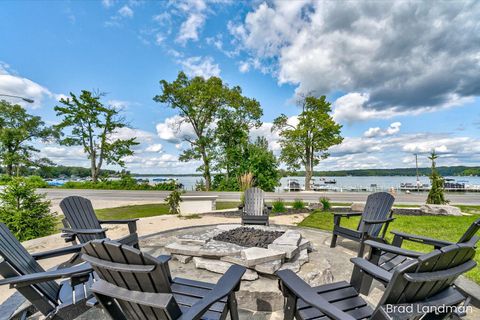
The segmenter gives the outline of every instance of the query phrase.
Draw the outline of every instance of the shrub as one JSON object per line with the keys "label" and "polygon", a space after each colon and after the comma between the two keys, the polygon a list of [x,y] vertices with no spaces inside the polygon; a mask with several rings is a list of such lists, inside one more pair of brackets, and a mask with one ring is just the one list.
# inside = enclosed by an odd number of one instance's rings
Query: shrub
{"label": "shrub", "polygon": [[195,191],[206,191],[206,188],[205,181],[202,179],[198,180],[196,180],[195,187]]}
{"label": "shrub", "polygon": [[286,210],[285,203],[283,199],[276,199],[272,204],[272,212],[274,213],[278,213],[285,212]]}
{"label": "shrub", "polygon": [[13,178],[7,185],[5,189],[0,194],[0,221],[4,223],[19,240],[23,241],[52,234],[55,230],[56,219],[50,210],[50,201],[45,201],[45,195],[40,195],[35,192],[36,186],[24,178]]}
{"label": "shrub", "polygon": [[119,180],[112,180],[100,181],[96,183],[89,181],[68,181],[61,187],[69,189],[96,189],[119,190],[150,190],[171,191],[176,190],[179,186],[173,181],[159,183],[155,185],[151,185],[147,182],[138,182],[133,178],[124,176]]}
{"label": "shrub", "polygon": [[305,204],[303,200],[299,199],[295,199],[292,206],[295,209],[303,209],[305,208]]}
{"label": "shrub", "polygon": [[331,209],[331,204],[329,199],[325,197],[323,197],[319,200],[321,204],[322,202],[323,207],[323,211],[327,211]]}
{"label": "shrub", "polygon": [[180,202],[182,201],[181,198],[181,192],[177,190],[173,190],[175,191],[172,191],[166,199],[165,199],[169,207],[169,213],[172,214],[180,214]]}
{"label": "shrub", "polygon": [[31,185],[36,188],[47,188],[49,187],[48,184],[42,177],[38,176],[28,176],[30,177],[26,177],[26,181]]}

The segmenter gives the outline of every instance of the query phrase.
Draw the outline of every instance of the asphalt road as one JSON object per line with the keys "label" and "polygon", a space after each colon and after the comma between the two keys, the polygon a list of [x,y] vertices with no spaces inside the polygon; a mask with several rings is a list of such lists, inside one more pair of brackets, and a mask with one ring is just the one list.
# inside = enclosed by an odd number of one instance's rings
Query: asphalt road
{"label": "asphalt road", "polygon": [[[73,189],[39,189],[39,192],[46,193],[48,199],[57,202],[70,195],[79,195],[90,199],[94,202],[101,201],[118,201],[124,203],[129,201],[136,202],[144,202],[148,201],[157,202],[162,200],[170,193],[166,191],[141,191],[119,190],[95,190]],[[267,200],[272,200],[280,198],[286,201],[297,199],[302,199],[306,201],[317,201],[321,197],[327,197],[333,202],[350,202],[365,201],[368,195],[366,192],[289,192],[287,193],[283,192],[281,193],[266,193]],[[453,204],[473,204],[480,205],[480,193],[448,193],[446,197]],[[425,203],[427,193],[415,193],[407,194],[402,192],[396,194],[396,203],[413,204],[421,204]],[[219,201],[238,201],[240,198],[240,192],[209,192],[208,195],[217,195]],[[205,192],[187,192],[186,195],[205,195]]]}

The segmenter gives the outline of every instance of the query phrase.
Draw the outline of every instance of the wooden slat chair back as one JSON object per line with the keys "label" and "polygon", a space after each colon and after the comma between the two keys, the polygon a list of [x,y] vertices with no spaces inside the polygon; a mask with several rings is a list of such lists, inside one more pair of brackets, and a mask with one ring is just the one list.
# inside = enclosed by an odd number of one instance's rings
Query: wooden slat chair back
{"label": "wooden slat chair back", "polygon": [[476,234],[480,228],[480,219],[478,219],[474,222],[473,222],[467,230],[462,236],[458,242],[460,243],[464,243],[468,242],[474,238],[475,237],[476,238],[474,242],[477,242],[478,240],[475,235],[477,235]]}
{"label": "wooden slat chair back", "polygon": [[[4,260],[0,259],[0,274],[5,278],[16,277],[16,276],[33,274],[45,271],[21,244],[4,224],[0,222],[0,256]],[[44,314],[50,313],[55,307],[60,286],[54,281],[49,281],[16,289],[25,297],[40,311]]]}
{"label": "wooden slat chair back", "polygon": [[265,213],[265,208],[264,191],[259,188],[254,187],[246,190],[245,192],[244,214],[246,215],[263,216]]}
{"label": "wooden slat chair back", "polygon": [[[70,196],[65,198],[60,202],[60,206],[67,220],[70,227],[76,229],[101,229],[101,227],[90,200],[79,196]],[[86,243],[95,239],[101,239],[106,237],[106,233],[102,233],[98,234],[82,234],[76,235],[81,243]]]}
{"label": "wooden slat chair back", "polygon": [[[172,280],[170,274],[168,263],[161,263],[155,258],[132,247],[122,245],[116,242],[95,240],[86,244],[82,250],[82,259],[90,263],[100,278],[109,284],[131,291],[155,293],[172,293],[170,285]],[[145,305],[138,304],[126,301],[119,298],[115,299],[97,294],[100,303],[104,306],[109,304],[113,306],[115,300],[128,319],[176,319],[181,311],[172,298],[171,309],[161,309]]]}
{"label": "wooden slat chair back", "polygon": [[449,288],[460,275],[468,271],[477,265],[473,259],[475,254],[474,247],[470,244],[454,244],[443,248],[435,250],[430,253],[423,255],[417,259],[408,261],[397,267],[378,305],[395,304],[400,304],[421,302],[436,295]]}
{"label": "wooden slat chair back", "polygon": [[[366,202],[362,217],[356,230],[362,231],[364,224],[363,219],[374,221],[381,220],[385,220],[391,213],[391,209],[393,205],[395,199],[390,193],[384,192],[378,192],[369,195]],[[367,234],[371,237],[378,237],[379,234],[384,224],[375,224],[370,226]]]}

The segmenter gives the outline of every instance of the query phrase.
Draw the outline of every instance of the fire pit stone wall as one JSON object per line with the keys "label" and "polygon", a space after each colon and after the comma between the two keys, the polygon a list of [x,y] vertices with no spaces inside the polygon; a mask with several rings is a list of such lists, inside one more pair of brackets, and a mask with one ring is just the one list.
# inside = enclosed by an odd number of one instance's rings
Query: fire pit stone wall
{"label": "fire pit stone wall", "polygon": [[258,273],[270,275],[281,269],[289,269],[295,272],[300,271],[301,266],[308,261],[308,252],[312,250],[310,242],[302,237],[299,231],[276,227],[262,226],[243,227],[239,225],[219,225],[207,232],[178,235],[175,241],[168,244],[164,247],[174,258],[182,263],[189,263],[193,260],[196,268],[203,269],[218,273],[223,273],[233,264],[242,265],[249,268],[242,279],[246,280],[255,280],[259,277]]}

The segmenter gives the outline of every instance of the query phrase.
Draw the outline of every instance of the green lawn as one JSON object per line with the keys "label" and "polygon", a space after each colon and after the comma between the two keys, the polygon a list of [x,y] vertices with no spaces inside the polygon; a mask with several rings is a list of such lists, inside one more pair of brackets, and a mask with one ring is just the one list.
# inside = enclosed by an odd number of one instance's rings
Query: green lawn
{"label": "green lawn", "polygon": [[[475,215],[458,217],[450,216],[417,216],[395,215],[395,221],[390,224],[389,230],[396,230],[408,233],[422,235],[434,238],[456,242],[472,223],[480,217],[480,215]],[[299,224],[299,226],[310,227],[328,230],[333,230],[333,214],[331,213],[316,211],[310,215]],[[432,247],[416,243],[404,242],[403,248],[425,252],[431,251]],[[349,219],[342,218],[340,225],[355,229],[358,225],[359,217],[353,217]],[[467,277],[480,284],[480,268],[478,267],[467,273]],[[471,213],[478,212],[479,207],[471,206],[462,206],[462,211]],[[475,260],[480,264],[480,249],[477,249]],[[387,238],[390,242],[393,238],[392,234],[387,233]]]}

